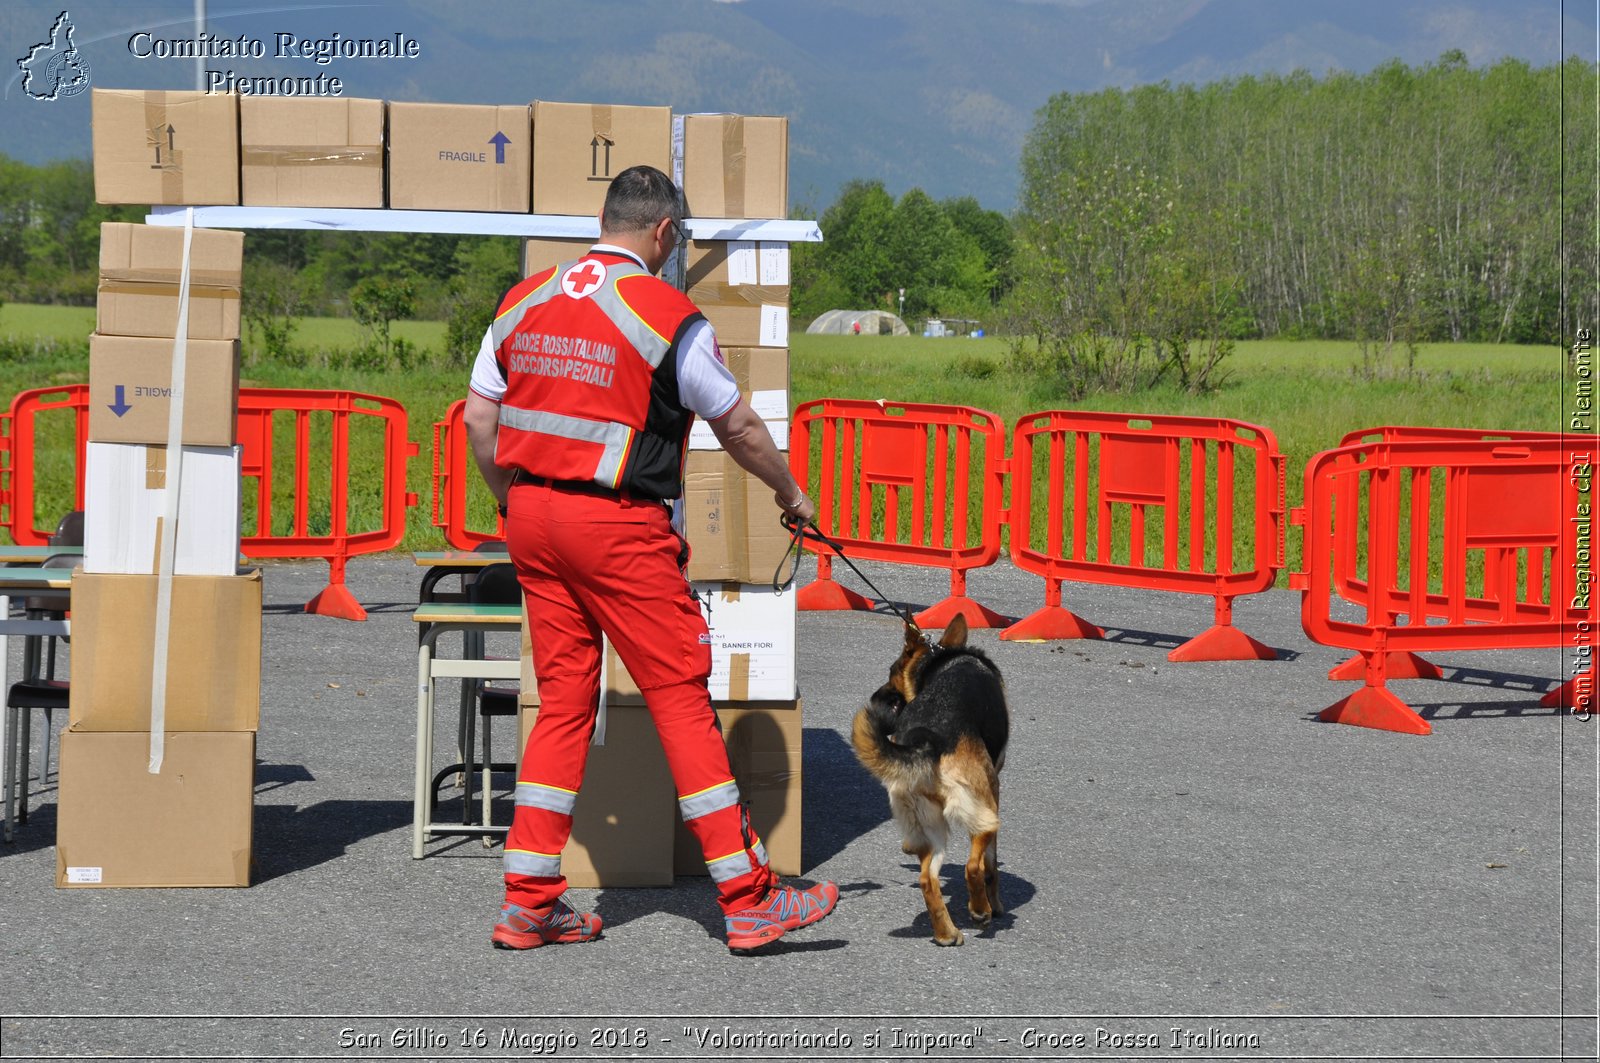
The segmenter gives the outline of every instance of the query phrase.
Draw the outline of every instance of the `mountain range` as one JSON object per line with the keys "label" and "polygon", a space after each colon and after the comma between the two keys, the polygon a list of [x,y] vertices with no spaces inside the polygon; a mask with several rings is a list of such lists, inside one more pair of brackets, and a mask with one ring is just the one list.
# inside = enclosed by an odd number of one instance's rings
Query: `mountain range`
{"label": "mountain range", "polygon": [[[990,209],[1009,211],[1016,202],[1019,157],[1036,112],[1053,94],[1161,82],[1201,82],[1253,74],[1368,70],[1392,58],[1418,66],[1458,49],[1476,66],[1510,57],[1545,66],[1567,55],[1596,59],[1596,6],[1553,0],[1324,0],[666,0],[399,0],[387,3],[297,3],[280,5],[212,0],[205,5],[210,36],[262,42],[264,57],[209,57],[203,66],[244,76],[338,76],[345,95],[421,101],[503,103],[542,99],[621,104],[668,104],[677,112],[716,111],[790,116],[791,201],[799,210],[821,211],[849,179],[879,179],[896,195],[917,186],[936,198],[970,195]],[[195,41],[194,0],[80,0],[67,8],[78,57],[95,87],[194,88],[197,60],[161,56],[156,41]],[[31,163],[90,155],[90,93],[40,100],[23,91],[20,62],[49,37],[65,0],[11,0],[0,11],[6,58],[0,113],[0,152]],[[273,55],[280,32],[311,40],[405,37],[416,42],[415,58],[336,58],[326,64]]]}

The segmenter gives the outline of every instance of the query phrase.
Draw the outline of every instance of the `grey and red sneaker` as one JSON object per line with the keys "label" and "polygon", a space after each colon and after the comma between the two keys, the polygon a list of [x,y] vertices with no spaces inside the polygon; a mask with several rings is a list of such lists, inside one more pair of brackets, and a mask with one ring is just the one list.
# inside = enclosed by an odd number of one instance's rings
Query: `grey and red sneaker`
{"label": "grey and red sneaker", "polygon": [[838,899],[838,888],[832,881],[825,881],[803,891],[789,885],[772,888],[760,905],[729,914],[725,918],[728,949],[733,952],[748,952],[776,941],[785,933],[818,922],[832,911]]}
{"label": "grey and red sneaker", "polygon": [[577,912],[559,898],[547,914],[541,916],[530,909],[507,902],[502,904],[501,915],[492,933],[492,941],[495,948],[516,950],[531,949],[554,943],[580,943],[601,937],[602,920],[594,914]]}

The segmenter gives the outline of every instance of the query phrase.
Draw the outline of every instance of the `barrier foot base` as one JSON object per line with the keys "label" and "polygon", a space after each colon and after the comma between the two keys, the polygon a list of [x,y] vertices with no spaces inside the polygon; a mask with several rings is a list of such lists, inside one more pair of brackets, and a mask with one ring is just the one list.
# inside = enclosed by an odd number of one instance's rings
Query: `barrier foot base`
{"label": "barrier foot base", "polygon": [[[1437,666],[1414,653],[1407,651],[1394,651],[1386,654],[1384,675],[1388,679],[1442,679],[1442,672]],[[1329,671],[1328,676],[1330,680],[1364,680],[1366,676],[1365,658],[1358,654]]]}
{"label": "barrier foot base", "polygon": [[1173,662],[1189,662],[1251,660],[1277,660],[1277,652],[1231,625],[1215,625],[1169,652],[1167,659]]}
{"label": "barrier foot base", "polygon": [[1431,735],[1430,724],[1384,687],[1364,686],[1359,690],[1320,712],[1318,718],[1323,721],[1416,735]]}
{"label": "barrier foot base", "polygon": [[1006,623],[1005,617],[965,596],[952,596],[937,604],[914,615],[914,619],[921,628],[946,628],[957,615],[963,616],[969,628],[989,628],[1000,627]]}
{"label": "barrier foot base", "polygon": [[345,585],[341,584],[329,584],[309,602],[305,606],[304,612],[354,621],[363,621],[367,619],[367,612],[357,601]]}
{"label": "barrier foot base", "polygon": [[830,579],[814,581],[800,589],[795,600],[799,610],[854,610],[871,611],[874,607],[872,601],[859,593],[851,590]]}
{"label": "barrier foot base", "polygon": [[1076,639],[1104,639],[1104,630],[1060,606],[1046,606],[1036,612],[1001,631],[998,638],[1010,641],[1042,641]]}
{"label": "barrier foot base", "polygon": [[1595,689],[1595,673],[1592,669],[1586,673],[1572,678],[1554,690],[1547,692],[1540,700],[1540,705],[1545,707],[1576,708],[1576,698],[1581,683],[1585,692],[1592,696]]}

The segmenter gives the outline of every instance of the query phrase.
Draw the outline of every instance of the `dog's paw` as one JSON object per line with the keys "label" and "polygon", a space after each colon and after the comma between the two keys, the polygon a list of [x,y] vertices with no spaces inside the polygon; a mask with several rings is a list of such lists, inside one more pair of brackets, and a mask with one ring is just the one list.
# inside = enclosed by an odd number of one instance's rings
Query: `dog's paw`
{"label": "dog's paw", "polygon": [[964,936],[959,929],[952,931],[952,936],[948,938],[942,938],[935,936],[933,939],[936,945],[943,947],[954,947],[964,945]]}

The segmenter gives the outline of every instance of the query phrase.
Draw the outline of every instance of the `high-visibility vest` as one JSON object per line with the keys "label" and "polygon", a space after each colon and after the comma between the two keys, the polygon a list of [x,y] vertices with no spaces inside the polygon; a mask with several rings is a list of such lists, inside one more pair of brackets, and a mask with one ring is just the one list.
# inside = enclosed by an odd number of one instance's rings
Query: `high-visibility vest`
{"label": "high-visibility vest", "polygon": [[496,463],[553,480],[588,481],[651,498],[670,499],[680,494],[684,459],[693,414],[682,405],[677,384],[678,343],[690,324],[703,317],[687,297],[622,254],[595,252],[533,275],[507,292],[491,327],[491,339],[507,387],[500,405]]}

